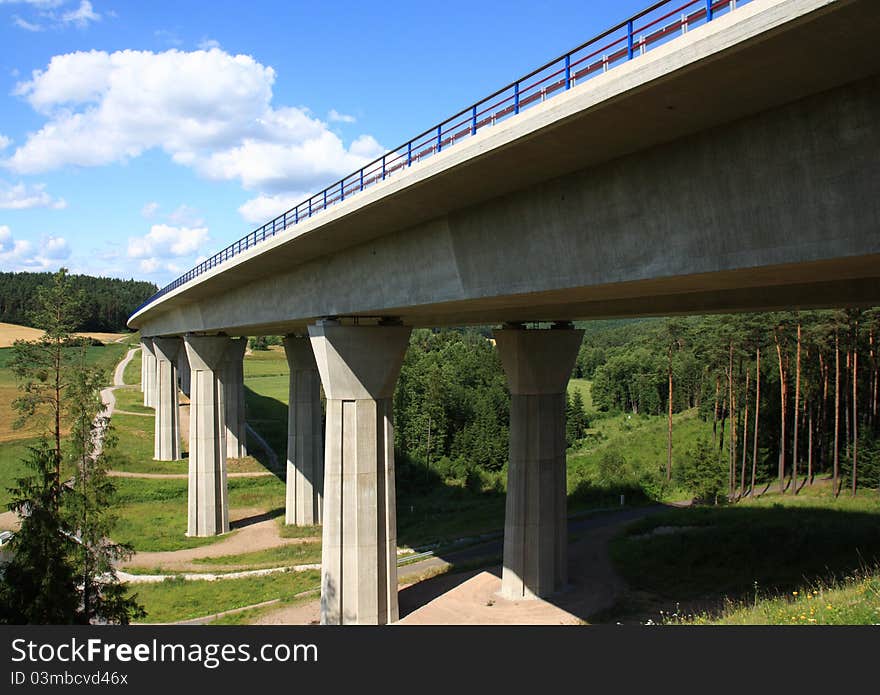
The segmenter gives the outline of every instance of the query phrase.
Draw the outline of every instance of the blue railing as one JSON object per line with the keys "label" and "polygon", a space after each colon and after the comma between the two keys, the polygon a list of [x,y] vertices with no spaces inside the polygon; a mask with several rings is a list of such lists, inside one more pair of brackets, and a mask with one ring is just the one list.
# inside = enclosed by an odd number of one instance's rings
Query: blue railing
{"label": "blue railing", "polygon": [[377,183],[397,174],[489,126],[504,120],[634,58],[751,0],[663,0],[483,99],[333,184],[258,228],[201,263],[160,290],[140,306],[135,313],[164,295],[217,266],[285,230],[310,218]]}

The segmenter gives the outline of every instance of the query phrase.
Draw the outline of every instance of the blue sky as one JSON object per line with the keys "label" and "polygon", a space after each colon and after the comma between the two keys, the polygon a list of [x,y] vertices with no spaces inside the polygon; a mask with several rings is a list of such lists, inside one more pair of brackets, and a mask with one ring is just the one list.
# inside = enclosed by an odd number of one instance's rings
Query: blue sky
{"label": "blue sky", "polygon": [[160,287],[205,257],[338,178],[646,6],[649,0],[620,0],[456,3],[388,2],[237,2],[69,0],[0,0],[0,270],[53,270],[64,264],[74,272],[154,280]]}

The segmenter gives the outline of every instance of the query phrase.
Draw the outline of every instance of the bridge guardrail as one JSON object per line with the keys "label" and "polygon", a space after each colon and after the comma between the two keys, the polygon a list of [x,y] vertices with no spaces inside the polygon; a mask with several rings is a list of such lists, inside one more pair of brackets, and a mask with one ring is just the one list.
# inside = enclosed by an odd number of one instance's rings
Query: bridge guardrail
{"label": "bridge guardrail", "polygon": [[753,0],[662,0],[526,75],[424,132],[315,194],[210,257],[161,289],[137,308],[134,315],[162,296],[260,243],[350,197],[454,145],[459,141],[499,122],[515,116],[532,106],[571,88],[596,75],[601,74],[722,15]]}

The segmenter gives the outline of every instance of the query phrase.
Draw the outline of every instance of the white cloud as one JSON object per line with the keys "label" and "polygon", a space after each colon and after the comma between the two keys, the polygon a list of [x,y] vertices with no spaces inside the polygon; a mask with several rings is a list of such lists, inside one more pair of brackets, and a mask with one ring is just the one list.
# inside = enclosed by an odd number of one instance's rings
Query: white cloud
{"label": "white cloud", "polygon": [[207,227],[176,227],[164,224],[154,224],[147,235],[139,237],[130,237],[128,241],[128,257],[136,259],[155,260],[186,256],[196,253],[202,245],[209,240]]}
{"label": "white cloud", "polygon": [[15,185],[0,181],[0,209],[11,209],[18,210],[38,208],[64,209],[67,205],[66,200],[53,198],[45,189],[45,184],[36,184],[29,186],[21,182]]}
{"label": "white cloud", "polygon": [[91,3],[89,0],[81,0],[79,7],[75,10],[73,10],[63,13],[60,18],[61,22],[67,24],[73,24],[80,28],[85,28],[89,23],[101,20],[101,15],[95,12]]}
{"label": "white cloud", "polygon": [[34,32],[39,32],[44,30],[43,26],[37,23],[27,21],[19,16],[15,15],[13,18],[13,24],[18,27],[27,31]]}
{"label": "white cloud", "polygon": [[48,236],[42,239],[40,245],[36,247],[31,241],[15,239],[12,234],[10,227],[6,225],[0,225],[0,270],[17,271],[37,271],[53,269],[59,266],[59,261],[69,258],[70,254],[70,249],[66,240],[61,237]]}
{"label": "white cloud", "polygon": [[143,206],[141,210],[141,214],[144,218],[149,219],[153,218],[157,212],[160,206],[158,202],[152,201],[147,203]]}
{"label": "white cloud", "polygon": [[0,134],[0,150],[4,150],[12,143],[12,139],[4,135]]}
{"label": "white cloud", "polygon": [[247,201],[238,208],[239,213],[245,221],[255,224],[262,224],[274,218],[288,210],[306,198],[308,194],[296,193],[283,193],[274,195],[267,195],[263,194]]}
{"label": "white cloud", "polygon": [[340,113],[334,109],[331,109],[328,114],[328,119],[332,122],[355,123],[356,119],[354,116]]}
{"label": "white cloud", "polygon": [[54,11],[69,2],[67,0],[0,0],[0,4],[14,4],[30,6],[35,14],[29,20],[13,14],[13,24],[22,29],[32,32],[40,32],[49,28],[56,29],[62,29],[68,26],[74,26],[81,29],[86,28],[90,23],[102,20],[102,15],[96,12],[90,0],[80,0],[78,7],[61,12]]}
{"label": "white cloud", "polygon": [[15,92],[46,118],[42,128],[32,134],[1,163],[16,173],[33,174],[70,166],[97,166],[130,160],[151,149],[161,149],[180,165],[190,167],[209,179],[235,181],[266,198],[290,190],[313,190],[357,168],[384,151],[374,137],[363,135],[348,145],[305,108],[273,105],[271,96],[276,72],[247,55],[231,55],[215,47],[208,50],[151,52],[126,50],[110,53],[101,51],[77,52],[53,57],[45,69],[34,71],[30,80],[18,84]]}
{"label": "white cloud", "polygon": [[167,219],[175,226],[183,226],[192,228],[204,226],[204,221],[198,214],[197,210],[185,204],[181,204],[177,208],[167,215]]}
{"label": "white cloud", "polygon": [[203,38],[197,45],[198,48],[202,50],[218,49],[221,47],[219,41],[209,38]]}
{"label": "white cloud", "polygon": [[70,249],[66,240],[61,237],[50,237],[44,242],[43,249],[43,253],[46,258],[56,260],[62,260],[70,257]]}

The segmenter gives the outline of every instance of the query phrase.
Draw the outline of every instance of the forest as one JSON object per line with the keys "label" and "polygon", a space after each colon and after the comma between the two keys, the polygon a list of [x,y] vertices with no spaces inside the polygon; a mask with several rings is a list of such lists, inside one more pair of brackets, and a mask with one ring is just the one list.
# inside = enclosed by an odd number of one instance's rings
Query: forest
{"label": "forest", "polygon": [[[880,415],[878,411],[880,310],[876,308],[601,321],[578,324],[586,331],[572,377],[592,382],[592,412],[586,412],[579,390],[569,395],[567,439],[573,451],[590,442],[592,421],[623,414],[667,417],[668,443],[665,461],[651,463],[651,480],[640,483],[649,498],[665,485],[689,490],[696,497],[734,500],[766,485],[794,495],[821,475],[828,476],[837,494],[855,494],[860,489],[880,486]],[[415,330],[394,397],[395,445],[404,462],[431,469],[446,479],[499,481],[507,456],[509,398],[500,361],[486,330],[468,329],[457,331]],[[705,423],[709,436],[685,450],[675,447],[674,417],[689,410]],[[609,479],[627,466],[610,455],[599,464]]]}
{"label": "forest", "polygon": [[[151,282],[81,275],[70,275],[73,290],[84,290],[86,298],[82,323],[79,330],[87,332],[127,332],[126,321],[138,306],[157,291],[157,286]],[[37,287],[47,287],[53,278],[53,273],[9,272],[0,272],[0,322],[31,326]]]}

